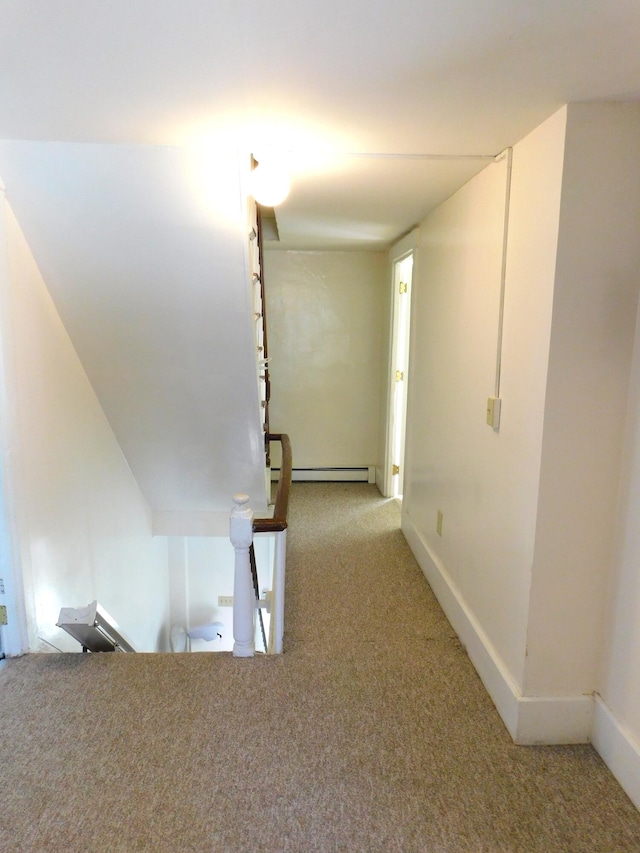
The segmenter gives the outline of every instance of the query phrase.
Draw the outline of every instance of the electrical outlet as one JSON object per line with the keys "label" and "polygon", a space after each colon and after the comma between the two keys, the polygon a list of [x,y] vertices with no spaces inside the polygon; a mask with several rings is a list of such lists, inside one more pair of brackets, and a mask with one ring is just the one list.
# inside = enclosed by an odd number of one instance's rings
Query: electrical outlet
{"label": "electrical outlet", "polygon": [[439,536],[442,536],[443,516],[443,512],[439,509],[437,513],[437,518],[436,531]]}
{"label": "electrical outlet", "polygon": [[234,601],[233,596],[218,596],[218,607],[232,607]]}

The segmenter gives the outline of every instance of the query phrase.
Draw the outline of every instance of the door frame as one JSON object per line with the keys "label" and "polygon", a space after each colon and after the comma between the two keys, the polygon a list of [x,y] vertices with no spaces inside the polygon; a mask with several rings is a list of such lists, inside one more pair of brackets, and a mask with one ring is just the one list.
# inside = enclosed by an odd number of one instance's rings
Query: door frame
{"label": "door frame", "polygon": [[31,587],[26,585],[25,566],[29,555],[22,550],[22,544],[26,550],[28,541],[26,515],[21,510],[19,480],[21,444],[16,412],[17,373],[15,363],[15,349],[9,307],[11,300],[6,236],[7,206],[3,185],[0,180],[0,578],[3,582],[4,593],[0,593],[0,604],[7,608],[8,624],[0,628],[2,651],[7,657],[18,656],[28,652],[30,647],[30,625],[35,624],[26,614],[32,612],[33,602]]}
{"label": "door frame", "polygon": [[[388,255],[390,264],[390,316],[388,362],[386,369],[386,386],[387,392],[385,422],[385,452],[384,456],[382,492],[385,497],[394,497],[394,488],[392,468],[394,464],[393,429],[395,386],[396,353],[398,318],[398,303],[399,299],[397,273],[398,265],[409,257],[413,256],[415,272],[415,252],[417,245],[418,229],[414,229],[391,248]],[[410,349],[410,316],[412,297],[412,286],[407,294],[408,300],[409,316],[406,349],[408,359]],[[406,417],[406,402],[408,394],[408,370],[404,369],[405,403],[404,408]],[[400,478],[404,472],[400,471]]]}

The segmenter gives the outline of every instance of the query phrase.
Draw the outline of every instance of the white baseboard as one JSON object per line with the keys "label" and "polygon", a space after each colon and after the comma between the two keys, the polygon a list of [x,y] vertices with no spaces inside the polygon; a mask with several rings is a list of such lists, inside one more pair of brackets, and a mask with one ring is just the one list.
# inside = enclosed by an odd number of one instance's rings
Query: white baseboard
{"label": "white baseboard", "polygon": [[402,520],[402,530],[417,561],[452,626],[465,646],[471,660],[514,741],[521,745],[585,743],[590,741],[594,702],[592,696],[546,697],[524,697],[507,668],[441,562],[432,552],[414,524],[409,514],[405,510]]}
{"label": "white baseboard", "polygon": [[525,745],[577,744],[590,742],[594,715],[594,699],[592,694],[578,696],[554,697],[535,697],[517,696],[518,710],[517,730],[513,740],[517,743]]}
{"label": "white baseboard", "polygon": [[616,718],[613,713],[600,696],[596,696],[592,740],[593,745],[635,806],[640,810],[640,745]]}

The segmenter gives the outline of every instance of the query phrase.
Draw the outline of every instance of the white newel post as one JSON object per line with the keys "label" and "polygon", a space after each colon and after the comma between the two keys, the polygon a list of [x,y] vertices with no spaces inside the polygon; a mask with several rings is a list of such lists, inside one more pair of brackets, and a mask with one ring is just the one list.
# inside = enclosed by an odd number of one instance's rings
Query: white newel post
{"label": "white newel post", "polygon": [[251,573],[249,550],[253,540],[253,513],[248,504],[250,496],[238,494],[233,497],[235,505],[230,514],[230,539],[235,551],[234,591],[233,616],[234,656],[243,657],[253,656],[255,643],[255,609],[256,605]]}

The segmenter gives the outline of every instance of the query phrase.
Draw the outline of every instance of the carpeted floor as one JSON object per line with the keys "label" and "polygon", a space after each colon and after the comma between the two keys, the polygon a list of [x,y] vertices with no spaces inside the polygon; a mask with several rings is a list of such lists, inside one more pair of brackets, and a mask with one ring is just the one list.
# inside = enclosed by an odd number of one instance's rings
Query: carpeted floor
{"label": "carpeted floor", "polygon": [[396,503],[382,500],[374,487],[356,484],[294,484],[290,518],[285,654],[239,661],[226,654],[158,655],[37,655],[10,661],[0,672],[0,705],[4,734],[1,768],[0,851],[86,853],[97,849],[117,853],[137,851],[219,853],[499,853],[619,853],[640,850],[640,816],[591,747],[524,748],[514,746],[403,540]]}

